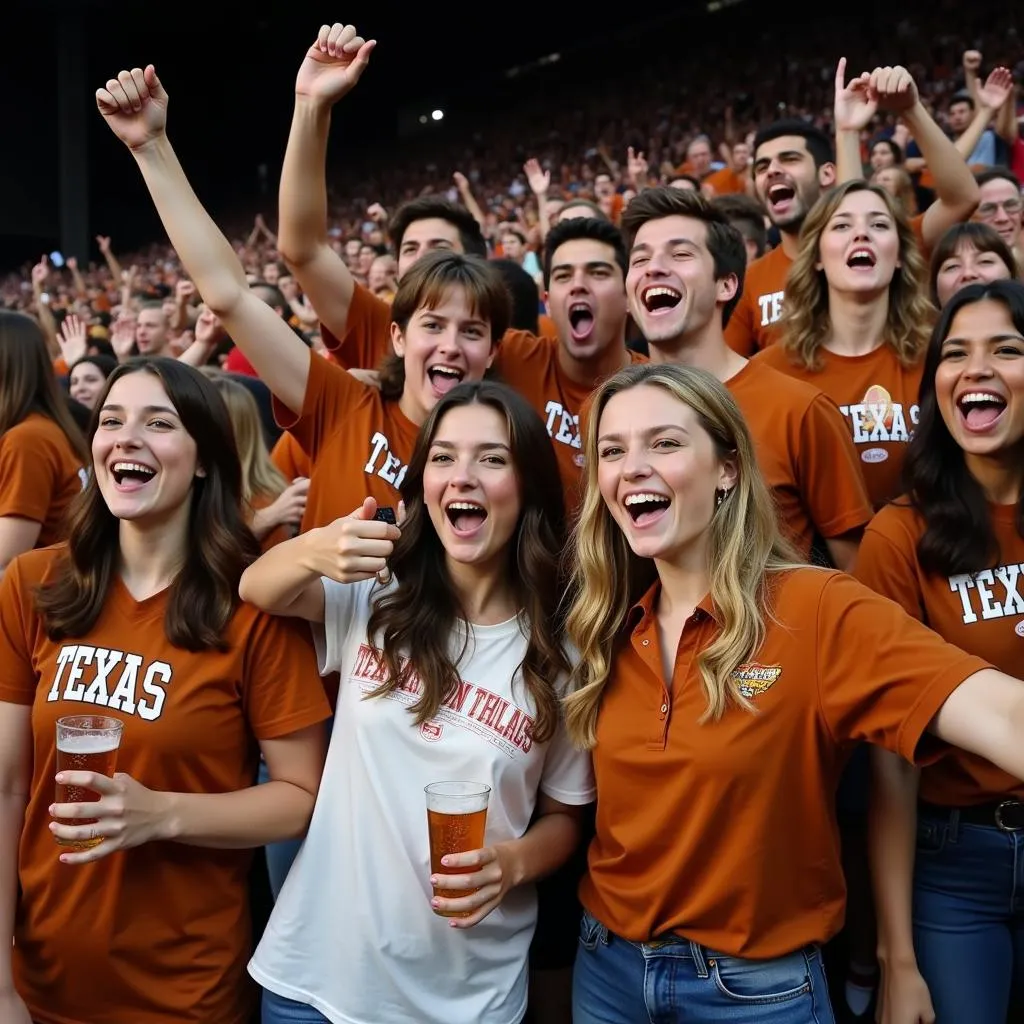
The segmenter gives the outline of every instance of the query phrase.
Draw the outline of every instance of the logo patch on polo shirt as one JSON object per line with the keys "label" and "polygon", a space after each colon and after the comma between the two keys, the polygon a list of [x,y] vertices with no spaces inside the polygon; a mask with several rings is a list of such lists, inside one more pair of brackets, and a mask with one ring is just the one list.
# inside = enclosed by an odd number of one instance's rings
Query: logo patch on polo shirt
{"label": "logo patch on polo shirt", "polygon": [[751,699],[761,695],[773,686],[781,674],[783,668],[779,665],[766,666],[756,663],[748,663],[739,667],[733,674],[733,678],[738,684],[740,692],[745,698]]}

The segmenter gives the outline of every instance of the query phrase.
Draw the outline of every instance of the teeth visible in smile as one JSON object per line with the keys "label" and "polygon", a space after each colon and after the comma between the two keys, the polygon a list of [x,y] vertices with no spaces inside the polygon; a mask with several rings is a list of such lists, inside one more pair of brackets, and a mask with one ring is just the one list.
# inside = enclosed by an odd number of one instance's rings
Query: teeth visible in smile
{"label": "teeth visible in smile", "polygon": [[149,467],[138,463],[130,462],[118,462],[112,465],[112,472],[116,473],[135,472],[150,476],[154,475],[155,471]]}
{"label": "teeth visible in smile", "polygon": [[461,379],[463,375],[462,371],[455,368],[437,365],[430,368],[429,373],[437,373],[457,379]]}
{"label": "teeth visible in smile", "polygon": [[483,507],[478,504],[470,502],[452,502],[446,507],[450,510],[471,511],[483,511]]}
{"label": "teeth visible in smile", "polygon": [[667,503],[668,499],[662,495],[651,492],[649,493],[641,493],[629,495],[625,498],[624,503],[627,507],[638,504],[655,502],[656,503]]}
{"label": "teeth visible in smile", "polygon": [[964,405],[966,404],[979,403],[1005,405],[1005,401],[999,396],[989,393],[975,392],[973,393],[967,393],[960,397],[959,404]]}

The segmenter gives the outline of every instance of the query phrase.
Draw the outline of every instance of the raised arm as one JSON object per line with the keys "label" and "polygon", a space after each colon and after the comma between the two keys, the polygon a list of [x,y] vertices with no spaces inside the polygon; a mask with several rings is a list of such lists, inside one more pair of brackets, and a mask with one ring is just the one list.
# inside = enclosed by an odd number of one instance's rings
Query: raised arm
{"label": "raised arm", "polygon": [[911,132],[934,179],[935,200],[925,213],[921,225],[921,235],[926,249],[931,250],[949,228],[970,218],[979,201],[979,188],[963,157],[928,112],[920,99],[916,83],[905,67],[878,67],[870,75],[869,93],[877,99],[879,108],[899,114]]}
{"label": "raised arm", "polygon": [[955,147],[965,161],[969,159],[996,113],[1007,107],[1007,102],[1013,91],[1013,80],[1011,72],[1002,66],[992,71],[983,86],[979,86],[976,92],[976,113],[971,123],[965,131],[955,142]]}
{"label": "raised arm", "polygon": [[128,146],[140,169],[169,238],[180,259],[209,309],[221,319],[227,331],[277,397],[296,414],[301,410],[308,376],[310,352],[286,323],[248,287],[244,270],[231,246],[196,197],[165,134],[168,97],[151,64],[144,70],[123,71],[96,93],[97,106],[115,135]]}
{"label": "raised arm", "polygon": [[867,126],[875,115],[878,105],[876,99],[868,94],[869,77],[866,73],[856,77],[847,83],[845,79],[847,63],[846,57],[841,57],[838,63],[835,77],[834,108],[834,118],[836,142],[836,184],[864,178],[864,169],[861,157],[860,140],[861,131]]}
{"label": "raised arm", "polygon": [[351,25],[322,26],[315,43],[309,48],[296,77],[294,111],[279,186],[278,250],[327,328],[339,338],[345,335],[355,282],[342,258],[331,247],[328,232],[328,212],[326,178],[326,158],[332,106],[355,86],[367,65],[376,41],[365,42]]}

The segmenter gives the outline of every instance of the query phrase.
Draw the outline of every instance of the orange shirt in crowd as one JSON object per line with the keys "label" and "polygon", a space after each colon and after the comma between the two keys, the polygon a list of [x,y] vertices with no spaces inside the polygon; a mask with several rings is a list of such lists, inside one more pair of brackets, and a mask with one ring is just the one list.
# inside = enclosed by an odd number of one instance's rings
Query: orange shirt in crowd
{"label": "orange shirt in crowd", "polygon": [[843,926],[845,891],[835,813],[835,791],[850,750],[857,742],[874,742],[915,761],[932,744],[922,744],[926,728],[954,688],[987,664],[956,649],[849,576],[824,569],[803,568],[778,575],[771,585],[765,639],[756,657],[733,674],[755,711],[730,706],[719,721],[700,723],[706,704],[697,658],[716,632],[715,611],[706,597],[683,627],[671,679],[665,680],[655,609],[657,586],[632,610],[625,638],[617,650],[598,716],[594,766],[598,791],[596,833],[580,895],[588,911],[615,934],[640,943],[671,932],[728,955],[757,959],[774,958],[829,939]]}
{"label": "orange shirt in crowd", "polygon": [[[924,519],[904,499],[881,510],[866,530],[858,554],[855,573],[866,585],[901,605],[906,612],[964,651],[982,657],[1004,672],[1017,676],[1021,675],[1021,648],[1024,631],[1024,598],[1020,592],[1024,567],[1024,544],[1016,525],[1018,506],[988,506],[999,547],[998,563],[980,573],[939,576],[925,573],[917,560],[917,545],[925,530]],[[962,807],[1005,798],[1024,800],[1024,783],[978,756],[955,749],[946,758],[922,770],[919,793],[924,800],[941,806]]]}
{"label": "orange shirt in crowd", "polygon": [[750,179],[749,170],[746,174],[738,173],[729,167],[725,167],[711,173],[702,181],[702,187],[709,188],[711,196],[717,196],[741,193],[745,193],[747,183]]}
{"label": "orange shirt in crowd", "polygon": [[273,403],[275,417],[282,428],[291,432],[311,461],[310,485],[301,530],[306,531],[351,514],[369,495],[382,506],[398,507],[400,489],[419,429],[401,411],[397,401],[384,401],[378,389],[365,385],[332,363],[311,353],[308,381],[300,416],[296,416],[275,397]]}
{"label": "orange shirt in crowd", "polygon": [[46,546],[64,538],[63,523],[68,505],[82,490],[87,478],[80,459],[60,427],[46,416],[31,412],[26,418],[0,436],[0,517],[16,517],[40,523],[41,528],[36,547]]}
{"label": "orange shirt in crowd", "polygon": [[829,540],[864,526],[871,518],[872,510],[848,430],[839,411],[820,390],[779,372],[757,361],[749,361],[740,372],[725,382],[744,416],[752,436],[761,473],[775,496],[782,528],[805,558],[810,555],[815,533]]}
{"label": "orange shirt in crowd", "polygon": [[251,787],[256,777],[259,741],[283,737],[327,719],[329,712],[307,626],[240,604],[223,632],[228,651],[189,652],[169,643],[164,630],[167,590],[139,603],[115,574],[100,617],[86,636],[52,642],[34,608],[32,593],[66,550],[61,544],[16,557],[0,585],[0,701],[32,706],[32,777],[18,857],[19,886],[13,954],[16,987],[37,1024],[248,1024],[252,995],[245,967],[251,952],[248,877],[253,852],[154,842],[84,865],[64,866],[49,828],[56,774],[55,727],[61,716],[101,713],[124,723],[116,767],[152,790],[189,793],[226,793]]}
{"label": "orange shirt in crowd", "polygon": [[793,262],[779,246],[750,263],[746,270],[743,291],[725,329],[726,342],[740,355],[749,356],[777,341],[780,333],[779,323],[783,312],[783,302],[786,279]]}
{"label": "orange shirt in crowd", "polygon": [[540,337],[556,341],[558,340],[558,333],[556,325],[550,316],[546,314],[540,314],[538,318],[538,333]]}
{"label": "orange shirt in crowd", "polygon": [[[582,476],[582,453],[579,435],[579,416],[593,388],[577,384],[567,378],[558,363],[558,340],[535,336],[526,331],[508,330],[502,338],[493,363],[495,373],[524,397],[544,420],[558,460],[568,511],[572,514],[580,503],[579,487]],[[334,351],[342,365],[357,368],[376,367],[390,348],[390,308],[379,303],[366,289],[357,285],[349,313],[347,333],[341,341],[322,326],[322,336],[326,345]],[[644,356],[625,350],[622,364],[647,361]]]}
{"label": "orange shirt in crowd", "polygon": [[299,478],[310,478],[311,464],[308,456],[291,433],[285,431],[280,436],[270,453],[271,460],[287,481],[292,482]]}
{"label": "orange shirt in crowd", "polygon": [[759,353],[754,360],[793,377],[814,385],[836,404],[847,421],[873,507],[877,509],[901,493],[901,473],[907,446],[919,419],[918,399],[923,368],[923,360],[911,367],[903,366],[891,345],[883,344],[870,353],[856,356],[839,355],[824,349],[819,352],[820,369],[810,371],[801,363],[795,363],[781,344],[775,344]]}

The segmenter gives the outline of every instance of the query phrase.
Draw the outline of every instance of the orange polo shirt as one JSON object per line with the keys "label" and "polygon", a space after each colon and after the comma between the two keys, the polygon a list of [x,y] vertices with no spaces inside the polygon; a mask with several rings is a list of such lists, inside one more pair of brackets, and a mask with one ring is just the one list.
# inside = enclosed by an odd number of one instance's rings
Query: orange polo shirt
{"label": "orange polo shirt", "polygon": [[[1024,542],[1017,528],[1017,506],[988,506],[999,548],[999,556],[990,567],[978,573],[940,576],[924,572],[917,559],[917,546],[926,529],[923,517],[904,499],[881,510],[868,527],[858,552],[855,573],[867,586],[901,605],[905,611],[963,650],[986,659],[1002,671],[1017,677],[1021,675],[1021,653],[1024,646]],[[969,806],[1009,797],[1024,801],[1024,783],[976,755],[954,749],[949,756],[922,770],[919,790],[923,799],[942,806]]]}
{"label": "orange polo shirt", "polygon": [[770,614],[765,616],[765,640],[754,658],[734,673],[755,711],[730,706],[719,722],[699,722],[706,706],[697,657],[716,631],[715,611],[706,597],[683,628],[670,681],[664,679],[656,613],[658,584],[631,611],[602,699],[593,754],[597,788],[596,836],[591,845],[580,897],[591,914],[617,935],[640,942],[671,932],[730,956],[772,959],[833,937],[844,923],[845,891],[833,797],[850,749],[859,742],[873,742],[915,761],[946,748],[939,742],[923,742],[926,728],[955,687],[988,664],[957,649],[846,574],[806,567],[779,574],[771,581]]}

